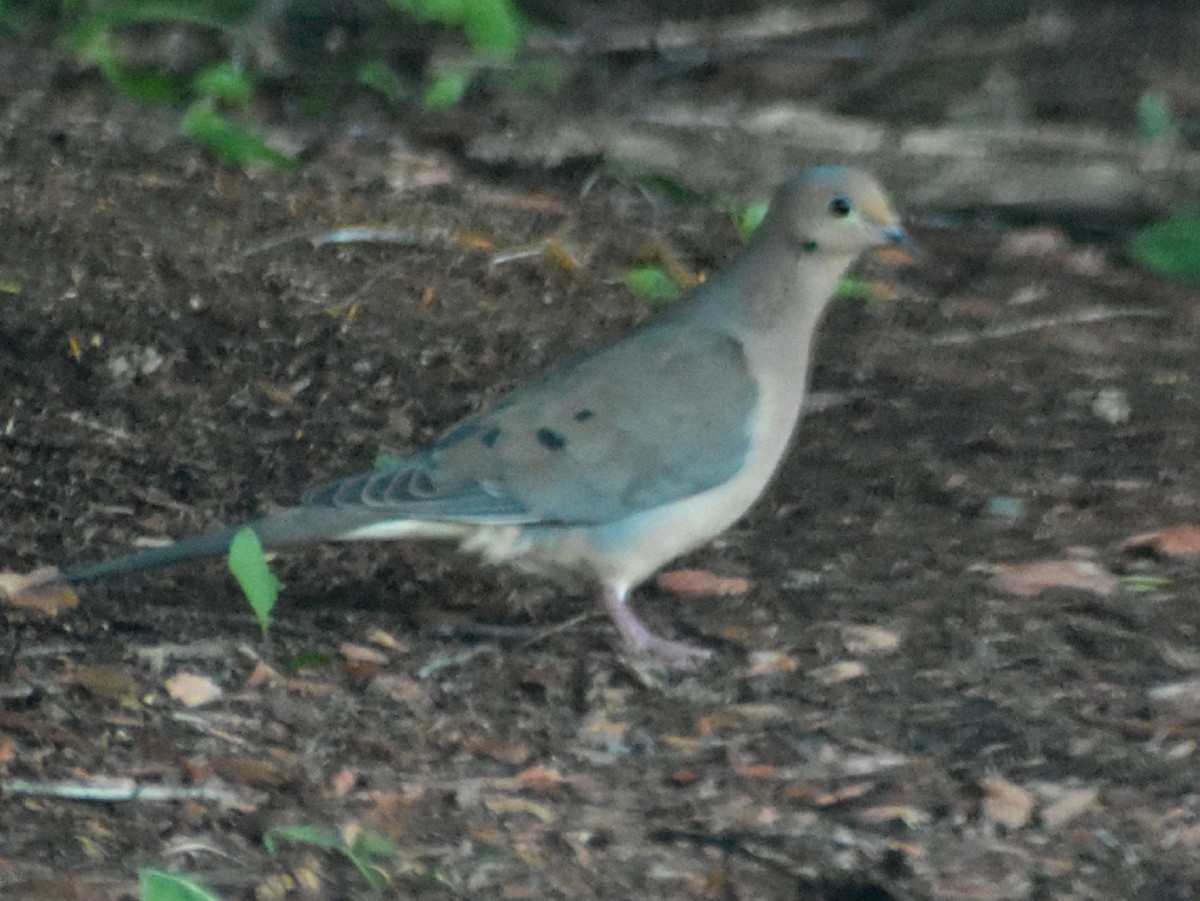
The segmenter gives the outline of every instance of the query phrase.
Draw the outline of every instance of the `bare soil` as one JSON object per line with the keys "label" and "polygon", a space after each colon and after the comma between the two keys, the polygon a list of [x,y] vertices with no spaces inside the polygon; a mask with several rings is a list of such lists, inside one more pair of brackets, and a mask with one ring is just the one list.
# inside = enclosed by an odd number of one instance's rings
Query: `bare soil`
{"label": "bare soil", "polygon": [[[1199,701],[1185,686],[1199,674],[1196,559],[1130,555],[1118,543],[1133,533],[1200,520],[1199,290],[1158,280],[1125,262],[1118,236],[1083,246],[1051,226],[990,226],[921,209],[914,229],[927,257],[908,269],[867,262],[879,299],[840,301],[824,323],[814,381],[820,397],[771,491],[736,529],[678,564],[750,579],[745,595],[686,599],[646,585],[635,602],[654,628],[717,648],[716,661],[695,673],[663,677],[627,665],[589,594],[478,567],[437,546],[321,547],[276,560],[286,591],[266,642],[220,562],[85,586],[79,608],[53,619],[11,610],[0,634],[0,893],[6,898],[134,898],[139,866],[192,873],[224,898],[369,897],[367,881],[345,857],[293,842],[268,855],[262,837],[286,825],[384,834],[398,853],[378,861],[394,898],[1188,899],[1200,895]],[[120,554],[140,540],[180,537],[295,501],[307,486],[425,443],[461,416],[561,357],[628,330],[654,312],[619,280],[645,242],[663,242],[696,271],[715,271],[737,251],[727,219],[702,203],[677,206],[608,176],[581,198],[582,169],[488,171],[384,118],[328,126],[300,174],[231,171],[176,136],[174,114],[115,98],[36,51],[7,46],[0,65],[0,568],[17,571]],[[995,566],[1082,560],[1124,579],[1114,591],[1056,586],[1027,597],[997,587]],[[167,790],[168,798],[64,799],[43,789],[106,778]],[[1105,126],[1134,78],[1116,72],[1105,93],[1086,95],[1086,78],[1061,103]],[[312,235],[363,222],[409,231],[415,243],[312,246]],[[493,266],[493,254],[557,234],[585,259],[578,272],[537,256]],[[221,686],[221,699],[192,710],[168,694],[166,680],[186,672]]]}

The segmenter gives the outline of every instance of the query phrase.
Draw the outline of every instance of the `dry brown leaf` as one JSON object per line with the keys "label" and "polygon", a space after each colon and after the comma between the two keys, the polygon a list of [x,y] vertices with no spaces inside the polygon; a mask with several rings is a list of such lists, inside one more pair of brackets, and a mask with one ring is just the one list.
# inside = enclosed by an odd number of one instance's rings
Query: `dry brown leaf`
{"label": "dry brown leaf", "polygon": [[532,752],[527,745],[505,742],[495,739],[483,737],[473,737],[468,739],[464,743],[471,752],[488,757],[494,760],[515,765],[521,765],[530,758]]}
{"label": "dry brown leaf", "polygon": [[516,775],[516,780],[521,784],[540,791],[545,791],[558,785],[564,781],[563,777],[558,770],[538,765],[527,768]]}
{"label": "dry brown leaf", "polygon": [[806,674],[813,680],[825,685],[831,685],[862,677],[867,674],[867,667],[859,661],[841,661],[811,670]]}
{"label": "dry brown leaf", "polygon": [[897,632],[873,625],[856,625],[852,624],[841,627],[841,637],[844,646],[849,653],[857,655],[883,655],[893,653],[901,646],[901,636]]}
{"label": "dry brown leaf", "polygon": [[655,585],[660,589],[675,594],[685,595],[728,596],[745,594],[751,588],[748,579],[739,577],[721,576],[705,570],[691,569],[681,569],[658,574]]}
{"label": "dry brown leaf", "polygon": [[222,689],[210,678],[190,673],[178,673],[166,679],[164,684],[170,697],[188,707],[199,707],[219,699],[222,695]]}
{"label": "dry brown leaf", "polygon": [[345,797],[353,788],[357,781],[357,776],[351,769],[343,767],[339,772],[335,774],[331,781],[331,789],[335,797]]}
{"label": "dry brown leaf", "polygon": [[260,660],[255,665],[246,682],[247,687],[258,687],[265,684],[278,682],[280,678],[278,673],[265,662]]}
{"label": "dry brown leaf", "polygon": [[119,666],[99,665],[79,666],[72,674],[73,682],[94,696],[118,702],[124,706],[135,706],[140,692],[140,686],[127,669]]}
{"label": "dry brown leaf", "polygon": [[55,616],[78,605],[80,599],[69,584],[58,580],[59,573],[54,567],[46,567],[24,574],[7,571],[0,573],[0,594],[11,607],[36,611],[48,616]]}
{"label": "dry brown leaf", "polygon": [[394,652],[406,653],[410,650],[409,645],[399,640],[389,633],[378,627],[374,627],[369,630],[366,637],[369,642]]}
{"label": "dry brown leaf", "polygon": [[735,767],[736,774],[744,778],[753,779],[771,780],[776,778],[778,774],[777,768],[771,764],[761,763],[759,764],[752,764]]}
{"label": "dry brown leaf", "polygon": [[389,658],[380,651],[347,641],[341,643],[339,650],[346,659],[354,663],[369,664],[379,666],[384,666],[389,662]]}
{"label": "dry brown leaf", "polygon": [[748,674],[752,676],[773,675],[794,672],[798,667],[798,662],[794,657],[779,651],[756,651],[751,653]]}
{"label": "dry brown leaf", "polygon": [[296,776],[273,761],[265,758],[233,757],[224,757],[212,760],[212,768],[215,773],[232,782],[267,788],[280,788],[297,783]]}
{"label": "dry brown leaf", "polygon": [[1164,557],[1173,558],[1184,558],[1200,555],[1200,526],[1189,524],[1180,524],[1136,535],[1125,539],[1120,546],[1121,551],[1145,550]]}
{"label": "dry brown leaf", "polygon": [[1120,581],[1114,575],[1098,564],[1087,560],[1065,559],[1061,560],[1035,561],[1030,563],[997,566],[992,579],[992,586],[1001,592],[1022,597],[1036,596],[1046,589],[1058,587],[1084,590],[1103,595],[1111,594],[1117,587]]}
{"label": "dry brown leaf", "polygon": [[869,823],[878,823],[899,822],[911,829],[926,824],[932,820],[932,816],[925,810],[908,805],[898,804],[889,804],[864,809],[858,813],[859,820]]}
{"label": "dry brown leaf", "polygon": [[1013,783],[998,777],[988,777],[980,781],[980,787],[984,794],[982,812],[985,819],[1009,829],[1017,829],[1028,825],[1032,818],[1035,806],[1035,800],[1028,792]]}
{"label": "dry brown leaf", "polygon": [[484,806],[488,811],[501,814],[522,813],[527,813],[546,823],[555,821],[555,816],[551,808],[524,798],[513,796],[494,796],[484,799]]}
{"label": "dry brown leaf", "polygon": [[1099,791],[1094,787],[1068,790],[1041,810],[1040,819],[1043,825],[1049,828],[1060,828],[1078,817],[1099,807]]}

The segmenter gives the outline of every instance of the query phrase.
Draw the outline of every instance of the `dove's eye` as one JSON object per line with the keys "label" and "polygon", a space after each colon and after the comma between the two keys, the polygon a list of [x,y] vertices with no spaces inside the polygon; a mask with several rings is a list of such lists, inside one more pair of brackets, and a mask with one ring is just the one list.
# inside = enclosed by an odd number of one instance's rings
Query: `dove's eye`
{"label": "dove's eye", "polygon": [[849,199],[844,195],[839,194],[830,202],[829,209],[832,214],[839,218],[844,218],[852,211],[852,205]]}

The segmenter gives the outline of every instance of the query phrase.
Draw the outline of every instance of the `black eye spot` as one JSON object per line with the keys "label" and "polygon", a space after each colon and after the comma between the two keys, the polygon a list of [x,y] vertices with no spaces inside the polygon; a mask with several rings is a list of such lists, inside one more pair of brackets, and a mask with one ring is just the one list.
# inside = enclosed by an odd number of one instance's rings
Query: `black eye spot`
{"label": "black eye spot", "polygon": [[586,421],[594,417],[594,412],[589,409],[582,409],[575,413],[573,417],[575,421],[580,422]]}
{"label": "black eye spot", "polygon": [[560,450],[567,444],[566,439],[559,433],[551,429],[543,427],[538,430],[536,434],[537,439],[542,445],[551,450]]}
{"label": "black eye spot", "polygon": [[492,428],[481,436],[480,440],[486,447],[490,448],[494,447],[501,433],[500,428]]}
{"label": "black eye spot", "polygon": [[836,217],[843,218],[850,214],[852,207],[851,201],[844,195],[839,194],[832,199],[829,206],[830,213]]}

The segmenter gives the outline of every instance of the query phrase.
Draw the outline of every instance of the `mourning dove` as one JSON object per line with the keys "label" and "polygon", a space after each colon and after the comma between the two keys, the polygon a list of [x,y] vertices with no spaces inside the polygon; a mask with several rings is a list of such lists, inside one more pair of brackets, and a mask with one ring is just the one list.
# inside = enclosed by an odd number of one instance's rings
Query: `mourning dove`
{"label": "mourning dove", "polygon": [[[435,443],[387,467],[317,487],[295,507],[269,514],[249,524],[269,550],[303,542],[419,538],[454,539],[463,551],[536,572],[582,574],[600,583],[603,605],[629,652],[669,665],[690,665],[711,652],[657,635],[644,626],[627,604],[630,591],[670,560],[712,539],[739,519],[763,493],[795,433],[805,394],[814,335],[828,301],[850,265],[866,249],[909,242],[879,183],[863,172],[836,166],[803,170],[778,188],[765,221],[725,272],[694,289],[666,313],[627,337],[557,366],[455,425]],[[238,527],[105,561],[67,568],[59,577],[67,583],[225,554]]]}

